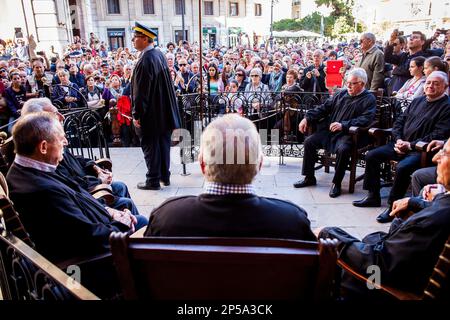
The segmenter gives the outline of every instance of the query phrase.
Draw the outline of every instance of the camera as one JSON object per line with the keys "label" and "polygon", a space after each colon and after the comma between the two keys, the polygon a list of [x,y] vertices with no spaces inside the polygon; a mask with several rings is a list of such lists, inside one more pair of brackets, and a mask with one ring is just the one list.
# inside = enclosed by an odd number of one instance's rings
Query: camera
{"label": "camera", "polygon": [[44,51],[37,51],[36,53],[37,55],[41,55],[41,56],[45,55]]}

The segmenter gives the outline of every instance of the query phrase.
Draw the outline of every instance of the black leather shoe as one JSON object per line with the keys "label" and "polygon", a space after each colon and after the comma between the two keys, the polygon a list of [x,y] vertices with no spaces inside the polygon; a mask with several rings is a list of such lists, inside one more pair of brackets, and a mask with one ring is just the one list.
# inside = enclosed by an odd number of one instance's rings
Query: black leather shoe
{"label": "black leather shoe", "polygon": [[329,194],[329,195],[331,198],[335,198],[341,195],[341,186],[336,184],[333,184],[331,187]]}
{"label": "black leather shoe", "polygon": [[309,186],[312,186],[317,184],[315,177],[309,178],[311,177],[306,177],[302,180],[300,180],[296,182],[293,184],[294,188],[301,188]]}
{"label": "black leather shoe", "polygon": [[137,188],[143,190],[160,190],[161,188],[161,186],[159,184],[155,185],[144,183],[146,182],[141,182],[137,184]]}
{"label": "black leather shoe", "polygon": [[161,180],[160,182],[165,186],[170,186],[170,180]]}
{"label": "black leather shoe", "polygon": [[391,211],[391,208],[388,208],[384,210],[376,219],[379,223],[386,223],[391,222],[394,218],[389,215]]}
{"label": "black leather shoe", "polygon": [[360,200],[354,201],[352,203],[354,206],[359,207],[380,207],[381,205],[381,198],[378,196],[369,195],[364,198]]}

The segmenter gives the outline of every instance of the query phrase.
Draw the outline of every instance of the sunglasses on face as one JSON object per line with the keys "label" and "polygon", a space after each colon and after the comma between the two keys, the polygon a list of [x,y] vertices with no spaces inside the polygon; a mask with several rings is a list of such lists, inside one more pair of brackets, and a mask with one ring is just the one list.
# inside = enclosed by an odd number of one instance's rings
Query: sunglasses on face
{"label": "sunglasses on face", "polygon": [[180,66],[186,66],[187,64],[182,63],[180,64],[178,65]]}
{"label": "sunglasses on face", "polygon": [[244,74],[243,74],[242,74],[239,73],[235,75],[239,76],[244,76]]}

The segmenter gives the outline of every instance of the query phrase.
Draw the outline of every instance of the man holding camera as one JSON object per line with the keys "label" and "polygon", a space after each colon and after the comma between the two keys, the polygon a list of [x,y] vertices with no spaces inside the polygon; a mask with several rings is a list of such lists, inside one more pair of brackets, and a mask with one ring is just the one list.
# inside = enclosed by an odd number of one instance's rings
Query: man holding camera
{"label": "man holding camera", "polygon": [[322,50],[318,49],[313,52],[313,64],[304,69],[302,79],[301,77],[300,84],[301,88],[307,92],[326,92],[327,90],[325,80],[326,74],[325,74],[323,61],[324,53]]}
{"label": "man holding camera", "polygon": [[54,77],[50,74],[45,73],[45,67],[43,62],[41,58],[35,58],[31,60],[32,64],[33,72],[29,77],[28,75],[27,83],[26,87],[27,93],[33,93],[35,98],[44,97],[51,98],[50,90],[50,86]]}
{"label": "man holding camera", "polygon": [[390,85],[391,91],[397,91],[402,87],[404,83],[412,77],[409,71],[409,66],[411,59],[419,56],[428,57],[435,55],[442,55],[439,52],[430,50],[423,50],[426,40],[425,35],[419,31],[413,31],[407,42],[407,52],[402,52],[397,55],[393,53],[395,41],[400,35],[399,31],[397,29],[392,32],[388,45],[385,47],[384,54],[385,62],[393,64],[397,66],[393,71],[393,75]]}

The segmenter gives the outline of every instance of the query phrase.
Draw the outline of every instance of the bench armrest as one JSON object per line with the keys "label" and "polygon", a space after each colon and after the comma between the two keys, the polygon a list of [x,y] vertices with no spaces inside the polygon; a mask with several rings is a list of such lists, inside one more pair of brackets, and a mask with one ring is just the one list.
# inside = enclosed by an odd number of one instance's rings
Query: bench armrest
{"label": "bench armrest", "polygon": [[420,141],[417,143],[416,143],[415,147],[417,151],[422,152],[427,152],[427,149],[429,144],[428,142]]}
{"label": "bench armrest", "polygon": [[95,199],[100,200],[98,199],[103,199],[107,205],[111,205],[114,202],[115,198],[111,186],[107,184],[100,184],[89,190],[89,192]]}
{"label": "bench armrest", "polygon": [[112,171],[112,161],[110,159],[106,158],[102,158],[95,161],[96,165],[97,165],[101,168],[110,171]]}
{"label": "bench armrest", "polygon": [[[399,300],[421,300],[421,298],[415,294],[397,289],[387,286],[378,284],[375,282],[371,282],[375,288],[380,290]],[[369,282],[368,278],[362,275],[355,270],[349,265],[341,259],[338,259],[336,264],[353,277],[363,282]]]}

